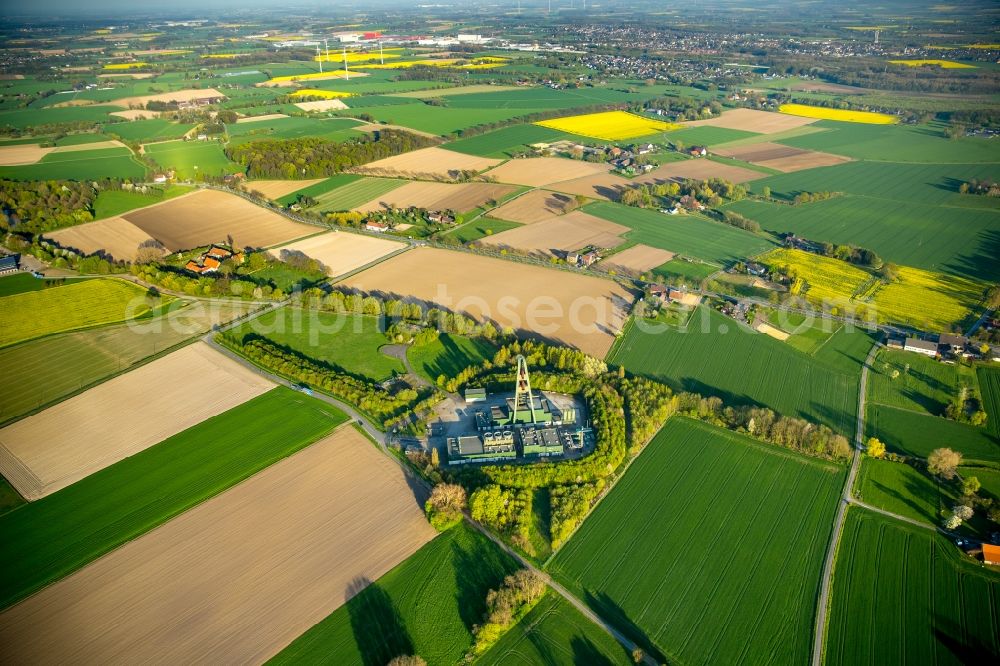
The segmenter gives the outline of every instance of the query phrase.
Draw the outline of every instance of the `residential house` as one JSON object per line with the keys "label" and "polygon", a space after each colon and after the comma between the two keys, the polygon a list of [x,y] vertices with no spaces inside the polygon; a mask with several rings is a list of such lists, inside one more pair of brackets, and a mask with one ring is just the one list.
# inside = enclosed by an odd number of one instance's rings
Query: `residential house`
{"label": "residential house", "polygon": [[689,149],[690,155],[697,157],[703,157],[708,155],[707,147],[703,146],[694,146]]}
{"label": "residential house", "polygon": [[588,267],[599,261],[601,257],[597,251],[590,251],[583,254],[579,256],[579,265],[583,267]]}
{"label": "residential house", "polygon": [[890,337],[887,339],[886,346],[890,349],[903,350],[904,348],[905,339],[901,337]]}
{"label": "residential house", "polygon": [[389,225],[378,221],[370,220],[365,223],[365,230],[381,233],[385,233],[390,229]]}
{"label": "residential house", "polygon": [[956,354],[960,354],[964,351],[968,344],[968,340],[965,336],[950,334],[941,334],[938,341],[939,345],[948,349],[946,350]]}
{"label": "residential house", "polygon": [[922,354],[931,357],[935,357],[938,352],[938,345],[934,342],[911,337],[905,339],[904,346],[904,350]]}
{"label": "residential house", "polygon": [[449,215],[442,211],[427,211],[425,216],[428,221],[433,223],[448,224],[454,224],[456,220],[454,216]]}
{"label": "residential house", "polygon": [[746,262],[747,273],[751,275],[760,277],[766,275],[768,271],[767,267],[762,264],[755,262]]}

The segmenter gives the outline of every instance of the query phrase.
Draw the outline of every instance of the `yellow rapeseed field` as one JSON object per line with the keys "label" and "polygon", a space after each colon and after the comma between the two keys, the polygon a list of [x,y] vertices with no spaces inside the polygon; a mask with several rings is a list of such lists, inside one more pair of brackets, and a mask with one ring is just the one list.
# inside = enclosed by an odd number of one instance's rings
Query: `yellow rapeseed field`
{"label": "yellow rapeseed field", "polygon": [[908,267],[899,267],[897,280],[881,288],[874,299],[879,321],[912,326],[927,331],[949,331],[952,326],[966,321],[979,313],[973,312],[982,301],[987,285],[979,281]]}
{"label": "yellow rapeseed field", "polygon": [[935,65],[945,69],[952,69],[975,68],[975,66],[954,61],[938,59],[910,59],[906,60],[890,60],[889,63],[903,65],[910,67],[918,67],[922,66]]}
{"label": "yellow rapeseed field", "polygon": [[622,111],[605,112],[586,114],[536,122],[537,125],[583,136],[611,141],[638,137],[680,128],[676,125]]}
{"label": "yellow rapeseed field", "polygon": [[335,99],[353,96],[355,94],[349,92],[325,90],[321,89],[303,88],[291,93],[291,97],[320,97],[326,99]]}
{"label": "yellow rapeseed field", "polygon": [[477,57],[462,65],[455,64],[466,60],[456,58],[415,60],[382,64],[369,64],[359,65],[359,68],[368,69],[389,69],[410,68],[416,66],[443,67],[453,67],[463,69],[484,69],[501,67],[508,63],[508,59],[494,56]]}
{"label": "yellow rapeseed field", "polygon": [[779,108],[780,112],[785,114],[818,119],[871,124],[894,124],[899,122],[898,117],[888,114],[862,111],[846,110],[811,106],[799,104],[782,104]]}
{"label": "yellow rapeseed field", "polygon": [[342,70],[330,71],[321,73],[317,72],[275,77],[269,79],[268,83],[293,82],[299,81],[318,80],[344,77],[346,73]]}
{"label": "yellow rapeseed field", "polygon": [[230,59],[249,56],[254,54],[248,52],[246,53],[225,53],[209,54],[205,54],[201,56],[202,58],[215,59]]}
{"label": "yellow rapeseed field", "polygon": [[[381,55],[376,51],[347,51],[346,58],[348,63],[371,62],[378,62],[381,58],[387,60],[400,58],[402,49],[384,49]],[[344,60],[344,55],[343,51],[330,52],[329,56],[323,54],[313,57],[313,61],[338,62],[342,63]]]}
{"label": "yellow rapeseed field", "polygon": [[145,62],[135,62],[131,63],[113,63],[104,65],[104,69],[109,70],[122,70],[140,68],[149,66],[149,63]]}
{"label": "yellow rapeseed field", "polygon": [[761,257],[759,261],[773,269],[804,281],[808,287],[804,295],[806,299],[818,305],[831,304],[846,304],[857,289],[871,277],[868,273],[846,262],[836,259],[822,256],[796,249],[777,249]]}

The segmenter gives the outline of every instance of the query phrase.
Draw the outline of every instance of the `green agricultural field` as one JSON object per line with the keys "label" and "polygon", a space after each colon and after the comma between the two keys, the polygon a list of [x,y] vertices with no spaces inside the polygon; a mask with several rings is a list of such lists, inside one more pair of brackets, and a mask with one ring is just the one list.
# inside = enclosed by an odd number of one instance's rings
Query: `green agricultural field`
{"label": "green agricultural field", "polygon": [[25,501],[5,478],[0,477],[0,516],[24,504]]}
{"label": "green agricultural field", "polygon": [[877,436],[892,451],[925,458],[935,449],[943,446],[951,448],[962,453],[967,461],[980,461],[1000,463],[1000,437],[985,428],[975,427],[938,417],[890,407],[871,404],[867,406],[866,437]]}
{"label": "green agricultural field", "polygon": [[722,269],[719,265],[686,260],[681,258],[676,258],[652,270],[653,274],[669,280],[678,279],[695,283],[701,282]]}
{"label": "green agricultural field", "polygon": [[190,187],[175,185],[156,190],[161,194],[148,194],[123,190],[103,190],[98,193],[94,206],[94,219],[101,219],[116,216],[129,211],[164,201],[192,191]]}
{"label": "green agricultural field", "polygon": [[985,280],[1000,280],[1000,266],[994,259],[996,245],[1000,236],[1000,216],[995,211],[944,207],[849,195],[813,203],[792,206],[754,201],[742,201],[725,207],[759,222],[763,228],[774,233],[792,232],[817,241],[827,241],[839,244],[852,244],[873,250],[884,259],[898,264]]}
{"label": "green agricultural field", "polygon": [[898,350],[883,349],[878,355],[869,374],[867,397],[869,402],[941,416],[949,402],[955,398],[962,386],[968,387],[970,398],[978,395],[976,372],[974,368],[960,363],[946,364],[920,354]]}
{"label": "green agricultural field", "polygon": [[[109,278],[89,280],[4,297],[0,302],[0,347],[56,333],[129,320],[150,312],[150,306],[145,297],[145,290],[123,280]],[[162,296],[159,305],[171,301],[172,297]]]}
{"label": "green agricultural field", "polygon": [[512,229],[522,226],[518,223],[486,217],[484,216],[457,228],[447,235],[463,243],[467,243],[471,242]]}
{"label": "green agricultural field", "polygon": [[289,307],[268,312],[240,326],[235,332],[243,336],[257,334],[314,359],[328,363],[354,374],[361,375],[375,381],[381,381],[395,374],[405,374],[405,369],[400,361],[384,355],[379,348],[391,343],[379,329],[379,319],[368,316],[332,313]]}
{"label": "green agricultural field", "polygon": [[0,366],[18,390],[0,392],[0,424],[9,421],[56,401],[64,399],[89,386],[107,379],[200,334],[207,332],[215,322],[226,322],[250,310],[249,306],[238,302],[222,305],[216,304],[208,308],[200,304],[174,302],[167,314],[147,321],[51,336],[0,349]]}
{"label": "green agricultural field", "polygon": [[452,378],[469,366],[479,364],[488,359],[492,359],[497,347],[483,338],[470,338],[458,335],[442,333],[436,340],[426,345],[412,346],[407,350],[408,359],[415,372],[433,382],[442,374]]}
{"label": "green agricultural field", "polygon": [[775,246],[773,240],[725,224],[713,222],[699,216],[691,215],[668,216],[654,210],[635,208],[608,202],[598,202],[585,207],[586,212],[632,228],[626,235],[627,240],[718,263],[731,263],[760,253]]}
{"label": "green agricultural field", "polygon": [[0,167],[0,177],[15,180],[95,180],[104,178],[143,179],[146,172],[145,166],[135,159],[128,148],[122,147],[48,153],[37,163],[28,165]]}
{"label": "green agricultural field", "polygon": [[[760,404],[789,417],[798,417],[825,424],[845,435],[853,434],[861,363],[858,359],[836,348],[841,343],[829,342],[831,357],[808,356],[773,338],[754,331],[706,307],[700,307],[694,313],[686,331],[667,326],[644,327],[636,321],[629,324],[625,334],[613,347],[608,357],[608,363],[623,366],[631,372],[665,382],[675,389],[720,397],[728,404]],[[833,336],[854,347],[872,346],[869,336],[861,331],[848,332],[844,330]]]}
{"label": "green agricultural field", "polygon": [[759,257],[759,261],[770,268],[804,281],[805,285],[802,291],[806,299],[816,305],[849,305],[851,297],[864,283],[871,279],[871,275],[849,263],[796,249],[779,248]]}
{"label": "green agricultural field", "polygon": [[982,312],[982,304],[988,285],[982,281],[907,267],[899,267],[896,280],[878,289],[873,300],[879,321],[910,326],[926,331],[949,331],[956,327],[963,329],[978,319]]}
{"label": "green agricultural field", "polygon": [[1000,469],[974,466],[961,466],[958,472],[962,475],[963,479],[972,476],[976,477],[981,483],[980,495],[992,497],[995,501],[1000,499]]}
{"label": "green agricultural field", "polygon": [[631,656],[616,640],[584,616],[561,596],[550,590],[542,600],[514,627],[507,632],[477,663],[492,666],[536,666],[541,663],[550,666],[608,666],[633,664]]}
{"label": "green agricultural field", "polygon": [[314,210],[321,212],[340,211],[347,211],[386,194],[408,182],[404,180],[384,178],[364,177],[341,186],[315,197],[318,203]]}
{"label": "green agricultural field", "polygon": [[339,111],[341,115],[355,116],[361,113],[367,113],[379,122],[399,125],[417,130],[439,135],[448,135],[473,126],[507,120],[535,112],[531,109],[487,108],[460,108],[438,107],[417,102],[409,104],[355,107],[345,111]]}
{"label": "green agricultural field", "polygon": [[199,174],[220,175],[244,171],[243,167],[228,160],[220,143],[213,141],[167,141],[169,142],[147,144],[144,151],[164,169],[174,169],[179,180],[195,180]]}
{"label": "green agricultural field", "polygon": [[870,505],[932,525],[938,525],[949,513],[951,507],[957,498],[956,494],[923,470],[919,470],[907,464],[865,457],[856,485],[855,496]]}
{"label": "green agricultural field", "polygon": [[784,144],[801,148],[817,150],[866,160],[926,163],[997,163],[996,148],[989,140],[975,138],[947,139],[944,134],[945,125],[900,125],[892,126],[830,121],[820,121],[810,126],[824,131],[779,140]]}
{"label": "green agricultural field", "polygon": [[4,297],[22,293],[41,290],[45,287],[45,281],[37,278],[28,273],[16,273],[11,275],[0,277],[0,297]]}
{"label": "green agricultural field", "polygon": [[809,659],[816,600],[823,561],[845,473],[843,466],[803,457],[701,422],[673,416],[551,563],[550,572],[622,632],[674,663],[804,663]]}
{"label": "green agricultural field", "polygon": [[503,128],[480,135],[461,139],[447,143],[443,147],[459,152],[474,155],[499,158],[509,157],[513,152],[526,150],[528,145],[541,142],[546,143],[569,138],[576,138],[586,141],[583,137],[577,137],[553,129],[531,124],[523,124]]}
{"label": "green agricultural field", "polygon": [[64,123],[97,122],[107,122],[109,118],[109,113],[122,110],[121,108],[112,106],[78,106],[72,107],[9,110],[0,112],[0,127],[9,126],[19,129],[23,129],[31,126]]}
{"label": "green agricultural field", "polygon": [[515,562],[485,537],[463,523],[440,535],[295,640],[269,662],[273,666],[284,664],[323,663],[366,666],[387,664],[394,656],[418,654],[429,664],[456,664],[472,644],[471,626],[482,621],[486,606],[485,599],[489,590],[499,587],[504,577],[517,569]]}
{"label": "green agricultural field", "polygon": [[986,569],[967,558],[945,538],[934,533],[857,508],[849,508],[834,573],[826,647],[826,664],[836,665],[911,663],[946,664],[976,663],[982,657],[1000,652],[1000,635],[996,630],[996,610],[1000,601],[1000,574]]}
{"label": "green agricultural field", "polygon": [[245,140],[274,139],[290,139],[306,137],[315,137],[335,140],[363,136],[359,133],[350,129],[360,123],[356,120],[347,118],[333,118],[323,119],[299,117],[287,117],[247,122],[245,121],[227,125],[227,131],[233,143],[240,143]]}
{"label": "green agricultural field", "polygon": [[976,372],[984,408],[988,416],[987,427],[992,434],[1000,437],[1000,368],[980,366]]}
{"label": "green agricultural field", "polygon": [[195,505],[223,491],[324,436],[348,418],[328,404],[283,387],[279,387],[171,437],[158,444],[91,475],[62,490],[0,516],[0,539],[5,545],[0,551],[0,608],[6,607],[48,584],[63,577],[122,544],[145,533]]}
{"label": "green agricultural field", "polygon": [[[1000,179],[1000,164],[925,164],[859,161],[781,175],[753,182],[751,188],[759,193],[765,185],[770,188],[774,196],[784,196],[790,199],[800,192],[833,191],[874,198],[913,203],[958,207],[988,198],[958,194],[959,184],[975,179]],[[1000,202],[993,200],[984,202],[1000,209]]]}
{"label": "green agricultural field", "polygon": [[841,327],[841,324],[828,319],[816,318],[793,312],[775,309],[765,311],[763,315],[767,322],[772,326],[790,334],[785,343],[806,354],[813,354],[822,348]]}
{"label": "green agricultural field", "polygon": [[[314,198],[318,197],[337,188],[355,181],[361,179],[361,176],[341,173],[331,177],[313,185],[305,187],[301,189],[277,199],[276,201],[281,204],[286,206],[295,203],[299,196],[308,196]],[[247,183],[248,188],[253,189],[253,181]]]}
{"label": "green agricultural field", "polygon": [[139,120],[109,124],[102,126],[103,131],[109,134],[113,134],[125,141],[134,141],[142,143],[157,140],[179,139],[197,125],[191,124],[183,124],[160,118]]}
{"label": "green agricultural field", "polygon": [[699,146],[716,147],[730,142],[743,140],[762,136],[757,133],[720,127],[706,126],[701,126],[677,130],[669,133],[665,138],[675,145],[681,143],[686,147]]}

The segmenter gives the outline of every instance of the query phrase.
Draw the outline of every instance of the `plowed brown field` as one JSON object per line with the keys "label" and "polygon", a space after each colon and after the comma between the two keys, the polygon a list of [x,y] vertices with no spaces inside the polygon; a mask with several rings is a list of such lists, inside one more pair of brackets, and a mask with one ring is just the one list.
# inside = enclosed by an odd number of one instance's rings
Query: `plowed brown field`
{"label": "plowed brown field", "polygon": [[574,211],[562,216],[520,227],[480,239],[480,243],[501,248],[512,248],[523,251],[561,257],[566,252],[584,249],[589,246],[600,248],[614,248],[623,242],[621,235],[627,232],[629,228],[588,214],[581,211]]}
{"label": "plowed brown field", "polygon": [[171,251],[189,249],[227,241],[227,236],[232,236],[234,243],[241,247],[267,247],[315,233],[316,228],[292,222],[278,214],[255,205],[235,195],[213,190],[200,190],[151,206],[124,214],[124,218],[158,240]]}
{"label": "plowed brown field", "polygon": [[45,238],[56,242],[60,247],[73,249],[86,254],[102,252],[117,260],[126,261],[134,260],[139,244],[153,239],[144,231],[121,217],[114,217],[75,226],[44,234]]}
{"label": "plowed brown field", "polygon": [[560,158],[541,157],[539,158],[513,159],[484,174],[502,182],[535,187],[548,185],[561,181],[607,173],[610,169],[610,165]]}
{"label": "plowed brown field", "polygon": [[681,123],[685,127],[714,126],[765,134],[772,134],[814,123],[818,119],[792,116],[786,114],[748,109],[734,109],[723,112],[719,117],[703,120],[693,121]]}
{"label": "plowed brown field", "polygon": [[108,381],[39,413],[0,429],[0,472],[27,499],[38,499],[159,442],[183,430],[261,394],[274,385],[200,341]]}
{"label": "plowed brown field", "polygon": [[491,200],[498,200],[514,190],[513,186],[488,183],[464,183],[458,184],[427,182],[409,182],[354,209],[363,212],[372,212],[394,207],[405,208],[412,206],[429,210],[444,210],[449,209],[460,213],[474,209]]}
{"label": "plowed brown field", "polygon": [[404,243],[347,232],[331,232],[305,239],[271,250],[270,253],[280,258],[282,250],[298,251],[328,267],[330,276],[340,276],[404,247]]}
{"label": "plowed brown field", "polygon": [[0,649],[6,663],[83,664],[260,664],[346,602],[367,581],[378,578],[436,536],[424,518],[416,497],[398,466],[347,425],[330,436],[120,548],[0,614]]}
{"label": "plowed brown field", "polygon": [[520,332],[578,348],[593,356],[603,357],[610,347],[634,298],[632,294],[613,281],[557,270],[455,251],[417,247],[349,278],[342,284],[356,289],[401,297],[465,313],[480,320],[488,319]]}
{"label": "plowed brown field", "polygon": [[540,222],[565,213],[568,207],[574,205],[573,197],[562,194],[538,190],[533,190],[495,209],[489,213],[489,217],[527,224]]}
{"label": "plowed brown field", "polygon": [[380,176],[415,177],[450,179],[455,179],[461,171],[481,171],[500,163],[500,160],[469,155],[435,147],[430,147],[375,161],[355,169],[356,172]]}

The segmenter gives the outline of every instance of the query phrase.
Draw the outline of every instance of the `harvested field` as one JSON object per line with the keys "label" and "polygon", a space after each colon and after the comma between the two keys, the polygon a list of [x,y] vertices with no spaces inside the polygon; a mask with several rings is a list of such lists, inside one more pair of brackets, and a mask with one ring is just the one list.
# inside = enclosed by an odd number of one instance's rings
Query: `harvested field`
{"label": "harvested field", "polygon": [[404,247],[404,243],[352,233],[334,231],[305,239],[271,250],[271,254],[280,257],[281,251],[286,250],[300,252],[318,261],[327,267],[331,276],[343,275]]}
{"label": "harvested field", "polygon": [[508,202],[490,212],[490,217],[526,224],[530,224],[547,220],[567,212],[567,208],[574,204],[573,198],[562,194],[538,190],[533,190]]}
{"label": "harvested field", "polygon": [[53,153],[64,153],[84,151],[111,148],[122,148],[127,146],[116,140],[97,141],[96,142],[58,146],[53,149]]}
{"label": "harvested field", "polygon": [[600,164],[560,158],[552,158],[543,157],[511,160],[485,174],[502,182],[535,187],[549,185],[553,183],[600,174],[605,174],[610,170],[610,166],[606,164]]}
{"label": "harvested field", "polygon": [[613,255],[600,263],[601,265],[610,268],[624,269],[632,272],[641,273],[651,270],[664,264],[674,258],[675,253],[646,245],[638,244]]}
{"label": "harvested field", "polygon": [[266,210],[232,194],[211,190],[200,190],[193,193],[123,215],[124,219],[134,224],[172,251],[195,248],[224,241],[229,234],[239,246],[266,247],[289,241],[313,233],[315,228],[295,223],[273,212]]}
{"label": "harvested field", "polygon": [[523,226],[481,239],[480,243],[501,248],[512,248],[523,251],[561,257],[565,252],[584,249],[589,246],[601,248],[612,248],[624,243],[621,234],[628,232],[629,228],[580,211],[573,211],[563,216],[529,225]]}
{"label": "harvested field", "polygon": [[428,147],[376,161],[354,169],[356,172],[382,176],[421,177],[432,179],[455,179],[461,171],[481,171],[499,164],[501,160],[468,155],[436,147]]}
{"label": "harvested field", "polygon": [[480,320],[490,319],[505,327],[574,347],[594,356],[604,357],[620,328],[634,296],[613,281],[453,251],[419,247],[395,257],[348,279],[343,286],[400,297],[463,312]]}
{"label": "harvested field", "polygon": [[130,222],[120,217],[113,217],[67,228],[44,234],[45,238],[54,242],[64,248],[70,248],[87,255],[100,252],[120,261],[133,261],[140,244],[154,239],[147,233]]}
{"label": "harvested field", "polygon": [[569,194],[577,194],[591,198],[617,201],[623,191],[632,185],[633,181],[612,173],[602,173],[550,184],[548,187]]}
{"label": "harvested field", "polygon": [[152,73],[146,72],[144,73],[125,73],[103,74],[98,74],[96,78],[103,79],[119,79],[123,78],[138,79],[144,79],[151,78],[155,75]]}
{"label": "harvested field", "polygon": [[786,131],[816,122],[817,118],[808,118],[772,112],[761,111],[750,109],[734,109],[723,112],[719,117],[705,120],[693,121],[683,123],[683,127],[713,126],[765,134],[769,134]]}
{"label": "harvested field", "polygon": [[160,112],[147,110],[134,109],[130,110],[110,112],[109,116],[119,117],[129,121],[147,119],[157,118],[160,116]]}
{"label": "harvested field", "polygon": [[272,388],[269,382],[201,342],[183,348],[136,370],[117,377],[40,413],[26,418],[0,430],[0,472],[28,500],[38,499],[159,442],[176,433],[235,406]]}
{"label": "harvested field", "polygon": [[850,158],[816,151],[807,150],[770,142],[763,142],[754,144],[725,148],[712,149],[714,153],[726,157],[730,157],[787,173],[800,170],[835,165],[850,161]]}
{"label": "harvested field", "polygon": [[151,95],[127,97],[108,102],[108,104],[125,108],[135,107],[145,108],[146,104],[151,101],[167,103],[172,102],[185,102],[197,99],[216,97],[226,97],[224,94],[212,88],[204,89],[188,89]]}
{"label": "harvested field", "polygon": [[14,166],[30,164],[34,164],[38,162],[46,155],[56,149],[51,147],[47,148],[43,148],[36,144],[20,144],[16,145],[0,146],[0,166]]}
{"label": "harvested field", "polygon": [[478,207],[490,200],[498,200],[514,190],[513,186],[488,183],[462,183],[458,184],[423,182],[409,182],[357,207],[356,210],[363,212],[373,212],[389,207],[404,208],[414,206],[430,210],[443,210],[448,209],[460,212],[468,211]]}
{"label": "harvested field", "polygon": [[754,326],[754,330],[767,335],[781,341],[786,341],[791,335],[764,322],[759,322]]}
{"label": "harvested field", "polygon": [[348,107],[341,99],[326,99],[322,100],[295,103],[295,106],[305,111],[310,112],[316,111],[321,112],[347,109]]}
{"label": "harvested field", "polygon": [[235,663],[262,663],[437,535],[426,520],[400,468],[351,427],[344,427],[317,443],[276,464],[49,587],[0,615],[0,637],[7,660],[53,663],[205,663],[223,660]]}
{"label": "harvested field", "polygon": [[304,188],[309,187],[325,180],[323,177],[318,179],[296,180],[265,180],[251,181],[246,183],[246,187],[251,190],[259,192],[269,199],[275,200]]}
{"label": "harvested field", "polygon": [[260,121],[266,121],[287,118],[288,116],[282,113],[272,113],[270,114],[266,114],[244,117],[237,119],[236,124],[250,123]]}
{"label": "harvested field", "polygon": [[706,180],[710,178],[720,178],[735,183],[742,183],[766,177],[767,174],[702,158],[672,162],[659,167],[648,174],[636,178],[629,181],[634,184],[643,183],[661,183],[673,180]]}

